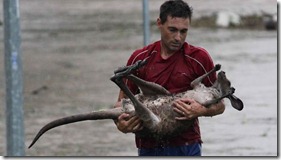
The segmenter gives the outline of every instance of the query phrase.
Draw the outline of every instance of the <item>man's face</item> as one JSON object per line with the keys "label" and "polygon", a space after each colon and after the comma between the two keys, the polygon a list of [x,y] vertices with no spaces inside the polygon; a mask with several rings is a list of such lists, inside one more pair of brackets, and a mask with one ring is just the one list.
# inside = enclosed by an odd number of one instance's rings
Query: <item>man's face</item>
{"label": "man's face", "polygon": [[157,24],[159,29],[161,33],[161,37],[162,47],[164,47],[165,50],[169,52],[174,52],[180,49],[185,41],[187,34],[188,29],[190,24],[190,22],[189,18],[183,18],[167,16],[167,20],[163,25],[158,17]]}

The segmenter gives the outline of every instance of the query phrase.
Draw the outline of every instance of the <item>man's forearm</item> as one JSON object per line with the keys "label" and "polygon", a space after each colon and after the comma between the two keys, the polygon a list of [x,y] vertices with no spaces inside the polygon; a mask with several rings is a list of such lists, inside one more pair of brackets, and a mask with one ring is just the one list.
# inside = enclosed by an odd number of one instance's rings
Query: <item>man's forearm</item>
{"label": "man's forearm", "polygon": [[205,108],[205,110],[203,114],[201,115],[204,116],[208,116],[212,117],[210,116],[215,116],[223,113],[225,109],[225,106],[223,101],[220,101],[219,103],[211,105],[209,108]]}

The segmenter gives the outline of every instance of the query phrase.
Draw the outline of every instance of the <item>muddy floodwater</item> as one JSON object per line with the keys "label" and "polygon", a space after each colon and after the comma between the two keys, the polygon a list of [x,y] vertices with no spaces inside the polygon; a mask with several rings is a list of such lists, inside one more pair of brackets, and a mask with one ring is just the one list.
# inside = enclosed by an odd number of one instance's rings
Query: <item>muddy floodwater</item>
{"label": "muddy floodwater", "polygon": [[[90,121],[73,124],[57,128],[45,133],[31,149],[27,147],[41,127],[52,120],[74,114],[83,113],[111,107],[117,99],[119,88],[108,79],[117,67],[125,65],[127,59],[134,50],[143,46],[142,27],[141,1],[119,0],[77,0],[20,0],[20,6],[21,14],[22,54],[24,78],[24,113],[26,156],[137,156],[137,152],[134,142],[134,135],[119,132],[112,120]],[[215,63],[220,63],[236,90],[235,95],[244,101],[244,110],[238,111],[232,108],[228,100],[225,100],[226,110],[222,115],[211,117],[199,117],[203,144],[203,156],[277,156],[277,30],[267,31],[263,29],[254,29],[248,28],[240,29],[218,28],[206,27],[191,27],[188,34],[187,41],[191,44],[205,48],[211,55]],[[229,6],[227,10],[243,14],[276,13],[276,1],[268,0],[259,0],[242,2],[218,0],[212,1],[219,5],[215,5],[209,1],[197,0],[190,0],[189,2],[194,8],[194,18],[226,9],[222,6]],[[4,54],[0,58],[0,111],[0,155],[6,155],[5,100]],[[150,1],[151,23],[157,18],[158,8],[163,1],[159,0]],[[154,23],[151,28],[151,41],[157,41],[160,37]],[[0,39],[3,45],[3,26],[1,24]],[[0,52],[4,53],[4,46],[0,45]]]}
{"label": "muddy floodwater", "polygon": [[[222,70],[225,70],[233,85],[236,89],[235,95],[241,98],[244,103],[244,110],[240,112],[232,109],[228,101],[226,100],[227,107],[223,115],[211,118],[200,118],[202,134],[204,140],[203,151],[204,155],[252,155],[277,155],[277,65],[277,61],[276,32],[246,31],[230,31],[226,30],[210,31],[205,32],[205,39],[202,38],[203,44],[212,54],[215,62],[222,64]],[[208,42],[209,37],[213,42]]]}

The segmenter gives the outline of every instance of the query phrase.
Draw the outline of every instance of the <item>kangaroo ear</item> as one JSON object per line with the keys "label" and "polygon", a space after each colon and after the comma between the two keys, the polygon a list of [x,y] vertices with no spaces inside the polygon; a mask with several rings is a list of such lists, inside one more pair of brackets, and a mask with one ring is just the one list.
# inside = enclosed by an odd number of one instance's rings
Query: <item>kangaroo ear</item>
{"label": "kangaroo ear", "polygon": [[233,95],[229,95],[228,99],[229,97],[230,101],[232,106],[236,109],[240,111],[242,110],[244,106],[242,101],[238,98],[232,94]]}

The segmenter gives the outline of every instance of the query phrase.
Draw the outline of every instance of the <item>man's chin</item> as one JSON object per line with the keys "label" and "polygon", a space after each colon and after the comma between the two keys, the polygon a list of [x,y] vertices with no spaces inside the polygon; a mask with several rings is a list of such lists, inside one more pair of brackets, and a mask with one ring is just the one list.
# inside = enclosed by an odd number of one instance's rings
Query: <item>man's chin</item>
{"label": "man's chin", "polygon": [[172,51],[177,51],[182,47],[178,46],[171,46],[170,49]]}

